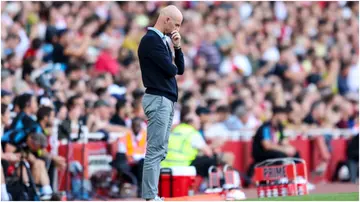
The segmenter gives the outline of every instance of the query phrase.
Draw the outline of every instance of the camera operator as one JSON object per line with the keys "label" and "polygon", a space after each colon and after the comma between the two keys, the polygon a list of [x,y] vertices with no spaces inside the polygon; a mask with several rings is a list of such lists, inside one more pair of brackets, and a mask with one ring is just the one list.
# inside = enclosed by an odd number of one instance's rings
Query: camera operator
{"label": "camera operator", "polygon": [[[48,175],[45,163],[46,162],[38,158],[45,156],[42,152],[47,146],[47,140],[44,134],[32,132],[33,133],[27,133],[22,142],[18,142],[16,145],[14,140],[10,139],[8,144],[5,146],[12,146],[6,148],[10,148],[14,151],[6,152],[6,154],[11,155],[20,156],[22,151],[25,156],[25,161],[30,164],[31,173],[33,177],[35,184],[41,187],[40,192],[42,200],[49,200],[52,196],[53,192],[50,183],[49,175]],[[29,186],[30,182],[28,177],[26,173],[25,167],[23,167],[23,183],[27,186]],[[17,172],[19,176],[20,171],[18,168]]]}
{"label": "camera operator", "polygon": [[34,179],[34,183],[38,186],[41,186],[40,191],[40,196],[41,200],[50,200],[53,194],[53,191],[50,185],[50,179],[46,168],[45,161],[42,160],[41,157],[51,157],[47,154],[41,153],[47,148],[47,140],[45,135],[41,133],[31,133],[27,136],[25,144],[17,145],[16,153],[23,151],[26,155],[26,160],[30,163],[31,171]]}
{"label": "camera operator", "polygon": [[[36,97],[30,94],[24,94],[19,97],[17,102],[19,107],[20,111],[14,120],[9,130],[7,130],[2,138],[2,145],[4,149],[5,153],[18,153],[23,150],[29,152],[31,151],[33,154],[28,155],[26,159],[30,164],[33,176],[36,184],[40,184],[42,187],[41,191],[44,199],[50,199],[52,194],[52,190],[50,186],[49,178],[45,164],[45,162],[41,158],[56,159],[56,157],[53,157],[45,151],[47,145],[47,141],[46,136],[42,133],[43,129],[40,125],[48,125],[52,118],[46,118],[40,117],[40,122],[38,123],[32,118],[36,112],[38,108]],[[29,181],[25,175],[23,178],[25,185]],[[61,162],[59,159],[57,162]]]}

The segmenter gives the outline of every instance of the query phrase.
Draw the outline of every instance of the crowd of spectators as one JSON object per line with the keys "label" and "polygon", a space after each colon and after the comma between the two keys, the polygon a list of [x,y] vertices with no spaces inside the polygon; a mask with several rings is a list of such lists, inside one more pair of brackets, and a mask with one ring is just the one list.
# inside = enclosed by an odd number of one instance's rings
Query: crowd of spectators
{"label": "crowd of spectators", "polygon": [[[287,107],[287,116],[283,122],[285,128],[303,132],[310,128],[358,128],[359,120],[358,92],[359,88],[359,2],[221,2],[205,1],[201,2],[172,2],[182,11],[184,18],[180,31],[182,38],[182,48],[185,58],[185,74],[178,77],[179,96],[173,124],[179,124],[187,114],[196,114],[200,119],[202,136],[210,139],[230,131],[245,129],[255,130],[263,123],[271,119],[274,107]],[[138,117],[144,120],[143,127],[147,126],[141,102],[144,92],[137,55],[138,44],[149,26],[153,26],[160,8],[169,4],[169,2],[8,2],[1,1],[1,79],[2,131],[7,131],[17,126],[12,121],[26,107],[29,117],[41,117],[40,111],[45,106],[54,110],[54,117],[47,113],[42,132],[50,138],[53,122],[60,123],[59,139],[65,138],[68,131],[76,133],[80,123],[87,126],[89,132],[127,132],[131,127],[131,120]],[[319,140],[318,146],[323,148],[322,159],[326,162],[330,155],[325,138]],[[25,92],[34,95],[32,101],[19,99]],[[58,159],[58,164],[63,167],[63,162]],[[10,111],[15,115],[10,119]]]}

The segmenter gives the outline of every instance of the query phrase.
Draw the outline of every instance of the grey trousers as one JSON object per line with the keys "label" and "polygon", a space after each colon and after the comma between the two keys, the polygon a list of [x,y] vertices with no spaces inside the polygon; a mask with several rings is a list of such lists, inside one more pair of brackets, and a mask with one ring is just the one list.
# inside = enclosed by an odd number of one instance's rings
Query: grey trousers
{"label": "grey trousers", "polygon": [[174,105],[175,103],[168,99],[166,97],[148,94],[143,95],[142,105],[145,113],[148,119],[147,134],[147,144],[146,153],[144,161],[143,171],[142,186],[142,198],[147,199],[153,199],[157,196],[158,192],[158,187],[160,171],[160,162],[166,158],[168,146],[168,141],[172,124],[174,113]]}

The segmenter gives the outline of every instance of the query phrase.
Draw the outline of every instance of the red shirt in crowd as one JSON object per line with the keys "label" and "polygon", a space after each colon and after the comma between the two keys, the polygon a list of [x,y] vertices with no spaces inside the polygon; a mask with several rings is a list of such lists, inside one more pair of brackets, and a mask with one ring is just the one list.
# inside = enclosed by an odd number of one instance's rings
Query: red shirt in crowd
{"label": "red shirt in crowd", "polygon": [[111,75],[116,75],[119,71],[119,64],[118,64],[116,59],[112,57],[111,53],[110,53],[107,51],[102,51],[97,59],[96,63],[95,64],[95,71],[98,73],[105,73],[107,72],[113,74]]}

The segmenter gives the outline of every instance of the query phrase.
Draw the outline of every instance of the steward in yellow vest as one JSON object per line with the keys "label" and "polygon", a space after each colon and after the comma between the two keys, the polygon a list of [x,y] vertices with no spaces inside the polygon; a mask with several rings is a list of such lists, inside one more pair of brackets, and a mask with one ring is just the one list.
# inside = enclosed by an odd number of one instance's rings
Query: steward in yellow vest
{"label": "steward in yellow vest", "polygon": [[194,113],[190,113],[184,117],[181,124],[175,127],[171,133],[169,139],[167,156],[161,163],[161,167],[186,166],[195,166],[197,174],[204,177],[208,177],[208,170],[210,166],[215,166],[221,164],[227,164],[232,165],[234,160],[233,154],[218,152],[214,150],[207,144],[202,136],[198,130],[200,127],[200,120],[198,116]]}
{"label": "steward in yellow vest", "polygon": [[198,153],[198,149],[193,147],[191,142],[195,136],[201,136],[198,130],[197,130],[192,126],[186,123],[182,123],[173,129],[172,133],[170,134],[168,148],[168,152],[165,160],[162,161],[161,164],[162,167],[181,166],[189,166],[196,157]]}

